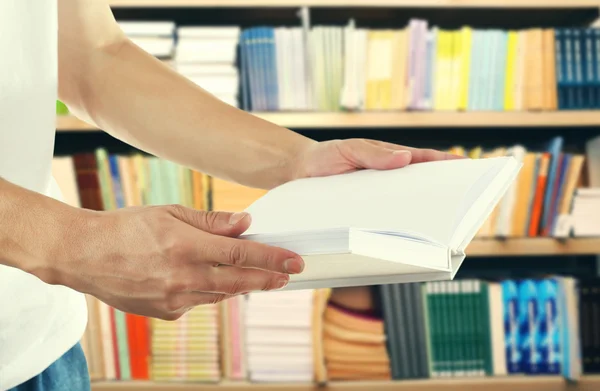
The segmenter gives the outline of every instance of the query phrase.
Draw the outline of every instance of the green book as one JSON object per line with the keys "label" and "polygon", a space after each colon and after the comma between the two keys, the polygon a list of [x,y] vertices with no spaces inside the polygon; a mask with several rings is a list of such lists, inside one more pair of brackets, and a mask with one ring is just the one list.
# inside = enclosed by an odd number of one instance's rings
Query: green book
{"label": "green book", "polygon": [[115,329],[116,329],[117,345],[119,357],[120,379],[124,381],[131,380],[131,372],[130,357],[128,345],[128,337],[126,319],[126,314],[117,309],[114,309]]}
{"label": "green book", "polygon": [[489,292],[489,284],[486,282],[481,282],[481,291],[479,300],[480,304],[482,321],[481,323],[483,352],[484,366],[484,371],[487,376],[492,376],[493,374],[492,338],[490,318],[490,308],[489,303],[490,299]]}

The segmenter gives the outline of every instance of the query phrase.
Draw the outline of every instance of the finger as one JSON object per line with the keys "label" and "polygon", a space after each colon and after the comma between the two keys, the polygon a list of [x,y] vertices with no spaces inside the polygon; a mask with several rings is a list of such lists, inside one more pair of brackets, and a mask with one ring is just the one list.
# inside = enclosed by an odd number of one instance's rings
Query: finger
{"label": "finger", "polygon": [[210,287],[210,292],[220,294],[235,295],[258,291],[270,291],[284,288],[289,282],[289,275],[280,273],[275,273],[257,269],[239,268],[224,265],[212,268],[208,277],[213,282]]}
{"label": "finger", "polygon": [[249,214],[245,213],[234,213],[215,211],[200,211],[178,205],[171,206],[171,214],[178,219],[194,227],[203,231],[222,236],[235,237],[239,236],[248,229],[251,223],[251,218]]}
{"label": "finger", "polygon": [[365,140],[369,143],[385,148],[392,150],[405,150],[411,152],[412,156],[411,164],[427,162],[434,161],[438,161],[460,159],[466,158],[462,156],[432,149],[422,149],[395,144],[381,141],[373,140]]}
{"label": "finger", "polygon": [[382,170],[400,168],[410,164],[412,159],[410,151],[401,149],[390,149],[385,146],[372,143],[359,139],[345,141],[344,143],[339,143],[340,153],[354,165],[358,168]]}
{"label": "finger", "polygon": [[301,257],[295,253],[281,248],[247,240],[229,238],[224,236],[208,235],[203,241],[201,237],[197,242],[198,244],[195,260],[202,262],[208,262],[216,264],[234,266],[241,268],[255,268],[273,272],[294,274],[301,273],[304,268],[304,263]]}

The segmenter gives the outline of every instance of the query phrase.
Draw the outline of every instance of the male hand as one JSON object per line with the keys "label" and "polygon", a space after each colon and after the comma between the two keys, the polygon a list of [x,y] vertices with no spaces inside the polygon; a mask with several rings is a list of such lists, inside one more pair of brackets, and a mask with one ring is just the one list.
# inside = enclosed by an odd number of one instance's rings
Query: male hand
{"label": "male hand", "polygon": [[279,289],[288,284],[289,274],[300,273],[305,265],[298,255],[286,250],[236,238],[250,226],[250,215],[218,212],[200,212],[180,206],[128,208],[109,212],[84,212],[70,232],[69,245],[63,247],[65,252],[55,257],[54,270],[44,275],[57,276],[52,282],[68,286],[78,291],[91,294],[108,304],[123,311],[168,320],[175,320],[196,305],[216,303],[235,295],[253,291]]}
{"label": "male hand", "polygon": [[362,139],[350,139],[346,140],[337,140],[315,143],[311,144],[299,157],[295,163],[294,172],[294,178],[317,177],[346,173],[362,169],[372,169],[383,170],[401,168],[410,164],[453,159],[459,159],[464,157],[430,149],[422,149],[407,147],[395,144],[372,140]]}

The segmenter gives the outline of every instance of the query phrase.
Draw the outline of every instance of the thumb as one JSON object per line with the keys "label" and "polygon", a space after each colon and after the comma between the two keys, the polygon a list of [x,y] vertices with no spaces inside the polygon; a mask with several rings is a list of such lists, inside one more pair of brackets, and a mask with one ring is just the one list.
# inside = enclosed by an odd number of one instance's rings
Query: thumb
{"label": "thumb", "polygon": [[239,213],[235,213],[216,211],[201,211],[179,206],[173,212],[174,217],[200,230],[217,235],[232,237],[238,237],[249,228],[251,222],[251,218],[249,214],[244,212]]}
{"label": "thumb", "polygon": [[395,150],[361,140],[350,141],[342,145],[343,153],[357,168],[383,170],[401,168],[411,163],[412,155],[410,151],[402,150]]}

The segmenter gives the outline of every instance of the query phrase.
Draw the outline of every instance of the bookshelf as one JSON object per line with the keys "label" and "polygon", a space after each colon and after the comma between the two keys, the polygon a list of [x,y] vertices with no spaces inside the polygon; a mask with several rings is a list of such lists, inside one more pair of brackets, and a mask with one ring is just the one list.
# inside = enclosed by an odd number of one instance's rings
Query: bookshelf
{"label": "bookshelf", "polygon": [[422,7],[467,8],[595,8],[600,7],[600,2],[596,0],[490,0],[375,0],[367,2],[363,0],[110,0],[110,6],[115,7],[244,7],[300,7],[304,6],[315,7]]}
{"label": "bookshelf", "polygon": [[[392,112],[336,113],[317,112],[313,113],[252,113],[266,120],[288,128],[322,129],[327,128],[401,128],[434,127],[441,128],[476,127],[577,127],[600,126],[600,113],[596,111],[558,111],[556,112],[516,112],[512,113],[494,112]],[[98,129],[72,116],[58,116],[56,127],[58,132],[84,131],[94,131]]]}
{"label": "bookshelf", "polygon": [[600,254],[600,238],[580,238],[563,240],[548,238],[534,239],[509,239],[505,240],[493,239],[486,240],[482,239],[474,240],[466,250],[469,257],[502,256],[562,255],[589,255]]}
{"label": "bookshelf", "polygon": [[[404,16],[430,18],[448,29],[456,23],[452,19],[482,22],[482,26],[518,29],[532,27],[527,15],[546,13],[544,27],[578,26],[590,23],[600,10],[600,0],[309,0],[108,0],[118,20],[172,20],[179,25],[237,24],[244,28],[262,24],[277,26],[317,25],[337,24],[351,17],[358,18],[360,24],[371,28],[390,23],[401,24]],[[318,133],[319,138],[337,137],[349,133],[360,133],[362,137],[390,137],[398,140],[413,132],[430,131],[445,142],[463,129],[473,129],[461,136],[483,138],[479,131],[489,129],[489,139],[498,145],[498,139],[511,138],[513,133],[531,143],[549,133],[563,133],[578,150],[587,136],[600,130],[600,110],[564,110],[560,111],[380,111],[352,112],[307,111],[252,112],[256,116],[284,127]],[[315,391],[319,390],[378,391],[398,390],[437,391],[481,390],[492,391],[562,391],[572,390],[585,391],[600,390],[600,375],[586,375],[576,384],[566,382],[561,376],[526,376],[470,377],[397,381],[332,381],[322,386],[308,382],[310,375],[301,383],[256,383],[223,381],[219,383],[142,381],[98,381],[102,379],[115,379],[114,375],[99,374],[92,384],[92,391],[164,391],[187,390],[226,391]],[[550,266],[541,259],[530,259],[536,256],[557,257],[556,264],[567,264],[574,269],[585,263],[577,272],[582,274],[589,273],[590,257],[600,253],[600,238],[578,238],[558,239],[545,238],[476,238],[466,250],[468,258],[474,258],[475,269],[486,266],[485,258],[510,257],[512,261],[527,263],[525,256],[544,273]],[[112,142],[100,134],[100,129],[71,116],[58,116],[56,126],[61,143],[69,144],[65,151],[96,148],[95,143]],[[223,372],[219,376],[232,378],[232,351],[224,352],[221,346],[217,358],[211,365],[227,367],[230,373]],[[233,326],[230,319],[218,325],[221,341],[232,341]],[[300,13],[300,24],[296,12],[299,7],[308,7],[312,11]],[[146,373],[153,373],[159,379],[153,361]],[[394,334],[396,339],[410,335],[406,332]],[[335,370],[328,368],[330,379],[335,379]],[[398,303],[405,303],[402,295],[393,298]],[[415,330],[420,326],[408,325],[405,329]],[[504,14],[504,19],[496,20],[496,14]],[[240,351],[248,341],[238,343]],[[471,309],[463,309],[463,314],[471,314]],[[296,105],[284,107],[305,107]]]}
{"label": "bookshelf", "polygon": [[174,384],[146,382],[101,382],[92,384],[92,391],[136,391],[140,390],[157,391],[190,391],[194,390],[213,391],[239,391],[250,390],[273,391],[315,391],[319,390],[326,391],[389,391],[393,390],[440,391],[481,390],[492,391],[504,391],[508,389],[512,391],[564,391],[569,390],[588,391],[597,390],[600,385],[600,376],[587,376],[581,379],[576,386],[565,382],[562,378],[556,377],[543,376],[541,377],[515,377],[448,380],[430,380],[391,382],[376,382],[366,381],[329,383],[327,386],[321,387],[311,384],[260,384],[238,383],[222,383],[218,385],[196,384]]}

